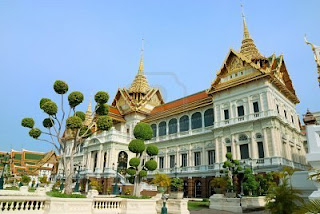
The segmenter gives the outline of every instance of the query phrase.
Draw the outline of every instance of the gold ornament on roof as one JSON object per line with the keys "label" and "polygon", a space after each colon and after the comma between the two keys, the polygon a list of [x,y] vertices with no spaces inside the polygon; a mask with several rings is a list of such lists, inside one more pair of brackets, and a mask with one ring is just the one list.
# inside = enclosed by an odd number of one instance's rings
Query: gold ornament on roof
{"label": "gold ornament on roof", "polygon": [[310,45],[314,54],[314,58],[317,65],[318,74],[319,74],[318,78],[319,86],[320,88],[320,46],[317,46],[312,43],[311,44],[308,40],[307,42],[306,36],[306,34],[304,38],[304,39],[307,45]]}
{"label": "gold ornament on roof", "polygon": [[[129,89],[129,93],[141,93],[146,94],[150,88],[145,75],[144,74],[143,56],[143,52],[144,50],[143,45],[142,43],[141,55],[138,72],[136,76]],[[144,38],[142,41],[144,42]]]}
{"label": "gold ornament on roof", "polygon": [[[241,47],[240,52],[243,56],[249,59],[249,60],[256,59],[264,58],[260,53],[256,47],[253,40],[250,36],[246,22],[244,13],[242,10],[243,25],[244,30],[243,34],[243,38]],[[241,7],[243,11],[243,7],[241,4]]]}

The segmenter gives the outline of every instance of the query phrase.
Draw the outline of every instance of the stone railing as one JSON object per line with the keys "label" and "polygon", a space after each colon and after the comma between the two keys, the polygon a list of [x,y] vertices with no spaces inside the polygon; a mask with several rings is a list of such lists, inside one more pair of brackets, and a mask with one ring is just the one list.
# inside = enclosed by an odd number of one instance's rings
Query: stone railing
{"label": "stone railing", "polygon": [[0,196],[0,212],[5,213],[29,213],[40,214],[44,213],[45,209],[47,205],[47,199],[46,197],[42,197],[12,196]]}
{"label": "stone railing", "polygon": [[125,208],[125,204],[121,198],[94,198],[93,201],[92,205],[92,209],[94,214],[103,213],[112,213],[116,214],[121,213],[122,209]]}

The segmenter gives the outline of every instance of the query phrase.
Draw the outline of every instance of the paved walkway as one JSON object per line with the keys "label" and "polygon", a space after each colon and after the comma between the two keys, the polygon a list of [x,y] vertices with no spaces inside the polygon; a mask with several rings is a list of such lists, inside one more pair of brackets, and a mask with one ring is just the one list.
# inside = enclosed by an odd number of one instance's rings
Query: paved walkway
{"label": "paved walkway", "polygon": [[[221,211],[210,209],[200,209],[202,210],[190,211],[190,214],[234,214],[233,212]],[[269,212],[263,211],[256,211],[252,212],[247,212],[250,214],[266,214]]]}

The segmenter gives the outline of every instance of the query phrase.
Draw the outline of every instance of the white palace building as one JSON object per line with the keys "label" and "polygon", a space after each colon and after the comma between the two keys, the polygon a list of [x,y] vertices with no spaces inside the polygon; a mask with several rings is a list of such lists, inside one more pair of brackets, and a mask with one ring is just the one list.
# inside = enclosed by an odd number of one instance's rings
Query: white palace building
{"label": "white palace building", "polygon": [[[211,85],[200,92],[165,104],[159,89],[150,87],[144,74],[143,61],[142,55],[138,72],[129,89],[123,88],[118,90],[109,110],[109,115],[113,120],[114,125],[110,131],[94,134],[79,148],[74,161],[83,166],[79,174],[83,185],[86,186],[88,179],[97,179],[103,186],[104,193],[112,186],[118,170],[121,182],[124,183],[124,173],[130,159],[135,155],[128,150],[128,144],[133,138],[133,127],[140,121],[147,122],[152,126],[154,133],[154,138],[147,143],[158,145],[159,153],[157,157],[158,169],[147,176],[152,177],[156,172],[165,173],[172,177],[176,176],[184,179],[184,187],[185,196],[192,197],[209,197],[213,192],[208,183],[212,178],[219,175],[227,152],[231,152],[234,158],[240,160],[242,164],[253,169],[254,173],[260,173],[279,170],[285,166],[301,169],[306,169],[305,136],[301,134],[299,116],[296,111],[296,105],[299,101],[294,89],[282,55],[278,56],[274,54],[268,57],[263,56],[256,47],[249,33],[244,18],[243,23],[244,27],[243,38],[240,51],[230,50]],[[91,109],[90,104],[85,118],[90,121]]]}

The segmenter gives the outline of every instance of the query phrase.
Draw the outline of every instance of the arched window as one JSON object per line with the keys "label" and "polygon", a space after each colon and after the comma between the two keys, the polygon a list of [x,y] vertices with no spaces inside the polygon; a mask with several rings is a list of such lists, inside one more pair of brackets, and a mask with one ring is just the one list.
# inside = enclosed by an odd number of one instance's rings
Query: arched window
{"label": "arched window", "polygon": [[156,124],[152,124],[151,127],[153,131],[153,137],[156,137],[157,135],[157,125]]}
{"label": "arched window", "polygon": [[194,113],[191,117],[191,119],[192,129],[194,129],[201,128],[202,126],[202,116],[200,112],[198,112]]}
{"label": "arched window", "polygon": [[231,142],[230,138],[225,138],[225,143],[230,144],[228,143],[232,143]]}
{"label": "arched window", "polygon": [[163,136],[166,135],[166,123],[167,122],[163,121],[159,124],[159,136]]}
{"label": "arched window", "polygon": [[243,134],[239,136],[239,141],[244,141],[248,140],[248,137],[245,135]]}
{"label": "arched window", "polygon": [[202,196],[202,190],[201,192],[202,186],[201,180],[200,182],[199,180],[195,182],[195,197],[198,198]]}
{"label": "arched window", "polygon": [[189,130],[189,117],[186,115],[185,115],[181,117],[179,121],[180,125],[180,132],[187,131]]}
{"label": "arched window", "polygon": [[204,112],[204,123],[205,127],[212,126],[214,122],[214,117],[213,110],[212,108],[207,110]]}
{"label": "arched window", "polygon": [[174,118],[170,120],[169,123],[169,134],[172,134],[177,133],[177,120],[178,119]]}
{"label": "arched window", "polygon": [[121,151],[118,156],[118,172],[122,174],[123,175],[127,174],[126,173],[128,158],[128,154],[126,152],[122,151]]}

